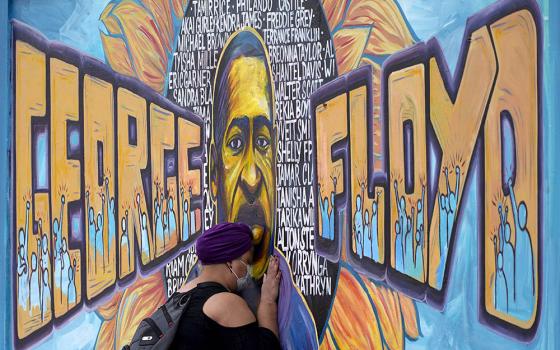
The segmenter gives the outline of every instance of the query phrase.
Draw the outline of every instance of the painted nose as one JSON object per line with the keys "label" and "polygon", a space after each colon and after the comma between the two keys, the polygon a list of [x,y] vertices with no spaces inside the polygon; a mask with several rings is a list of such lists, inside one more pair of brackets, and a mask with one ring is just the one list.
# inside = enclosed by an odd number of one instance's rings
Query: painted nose
{"label": "painted nose", "polygon": [[251,159],[244,168],[241,175],[241,186],[244,193],[249,203],[253,204],[259,192],[260,188],[262,184],[262,173],[258,166]]}

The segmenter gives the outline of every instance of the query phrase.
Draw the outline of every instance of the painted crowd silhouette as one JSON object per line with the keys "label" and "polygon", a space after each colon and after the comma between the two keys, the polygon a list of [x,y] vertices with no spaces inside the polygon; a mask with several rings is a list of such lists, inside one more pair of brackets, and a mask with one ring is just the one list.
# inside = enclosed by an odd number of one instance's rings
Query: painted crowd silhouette
{"label": "painted crowd silhouette", "polygon": [[[536,288],[534,269],[533,243],[527,227],[527,207],[524,201],[517,202],[512,178],[508,179],[509,203],[497,203],[497,210],[500,220],[499,227],[491,236],[494,252],[493,294],[494,306],[497,310],[522,319],[529,319],[534,308]],[[394,180],[393,184],[395,192],[395,201],[398,217],[393,226],[395,238],[394,249],[396,270],[420,280],[426,280],[426,263],[423,253],[426,228],[424,224],[424,211],[426,207],[426,185],[422,183],[422,193],[416,204],[408,209],[404,195],[399,195],[398,181]],[[361,193],[355,197],[355,210],[352,217],[353,244],[360,259],[367,258],[379,262],[379,227],[378,204],[382,194],[379,190],[371,208],[364,208],[363,203],[365,183],[361,182]],[[449,169],[445,167],[443,173],[445,177],[446,191],[438,193],[439,226],[438,235],[440,255],[436,278],[438,285],[442,284],[452,231],[456,218],[459,188],[461,184],[461,170],[459,166],[454,166],[455,186],[451,187],[449,179]],[[337,177],[331,177],[334,187],[328,197],[323,193],[321,183],[318,187],[321,197],[319,204],[322,227],[321,234],[324,239],[334,240],[334,204],[337,181]],[[513,232],[510,222],[510,206],[515,227]]]}

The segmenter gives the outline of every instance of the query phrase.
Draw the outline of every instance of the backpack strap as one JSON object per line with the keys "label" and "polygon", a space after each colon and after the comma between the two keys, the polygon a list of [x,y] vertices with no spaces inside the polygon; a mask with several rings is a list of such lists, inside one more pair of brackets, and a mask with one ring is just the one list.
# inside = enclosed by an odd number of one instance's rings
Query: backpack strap
{"label": "backpack strap", "polygon": [[[166,304],[164,304],[159,308],[161,309],[165,319],[166,319],[167,323],[170,328],[174,326],[174,323],[167,309]],[[185,308],[186,310],[186,305]]]}

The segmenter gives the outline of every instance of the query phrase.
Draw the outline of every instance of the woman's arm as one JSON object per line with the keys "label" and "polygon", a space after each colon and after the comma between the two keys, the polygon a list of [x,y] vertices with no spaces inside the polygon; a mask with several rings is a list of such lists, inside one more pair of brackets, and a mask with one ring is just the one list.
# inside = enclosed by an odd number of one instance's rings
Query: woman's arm
{"label": "woman's arm", "polygon": [[264,275],[260,302],[257,311],[257,319],[260,327],[266,328],[273,332],[278,338],[277,304],[278,292],[281,275],[278,259],[274,256],[272,256],[269,263],[267,273]]}

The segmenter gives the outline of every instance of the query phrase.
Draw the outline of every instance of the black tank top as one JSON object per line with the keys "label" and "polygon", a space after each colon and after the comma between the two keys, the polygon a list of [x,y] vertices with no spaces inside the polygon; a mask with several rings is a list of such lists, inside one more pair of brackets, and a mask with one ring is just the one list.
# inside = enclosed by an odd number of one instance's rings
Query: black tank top
{"label": "black tank top", "polygon": [[219,324],[203,313],[203,307],[206,301],[213,295],[224,292],[229,292],[226,288],[218,283],[212,282],[200,283],[195,287],[182,295],[190,295],[190,301],[179,322],[176,335],[170,349],[280,349],[280,344],[273,332],[266,328],[261,327],[255,322],[239,327],[226,327]]}

